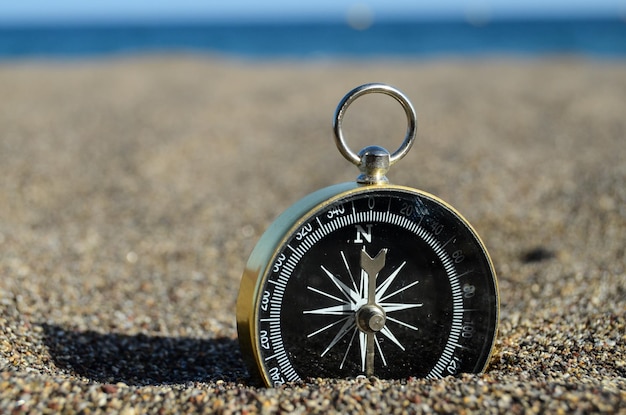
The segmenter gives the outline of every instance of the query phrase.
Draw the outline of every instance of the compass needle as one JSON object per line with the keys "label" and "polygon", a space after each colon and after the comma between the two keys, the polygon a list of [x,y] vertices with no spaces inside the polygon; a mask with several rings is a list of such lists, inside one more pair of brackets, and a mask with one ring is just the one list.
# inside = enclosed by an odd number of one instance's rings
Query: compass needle
{"label": "compass needle", "polygon": [[383,362],[383,366],[387,367],[387,362],[383,353],[379,342],[377,338],[378,337],[374,337],[375,342],[379,353]]}
{"label": "compass needle", "polygon": [[335,300],[341,303],[342,303],[348,304],[348,301],[344,300],[325,292],[310,286],[307,286],[307,289],[311,291],[315,292],[322,295]]}
{"label": "compass needle", "polygon": [[367,274],[362,268],[361,270],[360,274],[360,278],[359,299],[361,300],[367,300]]}
{"label": "compass needle", "polygon": [[359,331],[359,344],[360,348],[361,366],[361,370],[366,373],[367,367],[366,369],[367,347],[367,339],[368,335],[365,332]]}
{"label": "compass needle", "polygon": [[318,330],[307,335],[308,338],[312,337],[320,333],[325,331],[330,328],[339,324],[350,318],[351,317],[343,317],[345,318],[336,321],[325,326]]}
{"label": "compass needle", "polygon": [[[417,122],[415,111],[405,95],[385,84],[366,84],[351,91],[339,102],[333,123],[335,143],[339,152],[360,170],[355,181],[335,185],[314,192],[292,205],[271,224],[252,251],[242,277],[237,304],[237,326],[242,353],[253,376],[257,376],[269,387],[313,377],[348,378],[363,374],[383,379],[436,378],[463,373],[478,373],[485,370],[494,346],[499,316],[499,301],[495,271],[486,249],[477,233],[458,211],[437,197],[421,190],[388,183],[388,170],[405,156],[415,141]],[[347,144],[342,123],[346,110],[357,98],[370,93],[385,94],[400,104],[408,120],[404,139],[393,153],[373,144],[355,153]],[[321,159],[318,166],[324,166],[329,160]]]}
{"label": "compass needle", "polygon": [[350,317],[344,324],[339,331],[335,336],[330,343],[322,353],[321,355],[322,357],[333,347],[353,328],[354,322],[354,318]]}
{"label": "compass needle", "polygon": [[406,260],[376,289],[376,300],[377,302],[381,301],[381,298],[385,293],[391,284],[395,279],[402,269],[406,264]]}
{"label": "compass needle", "polygon": [[[378,294],[377,295],[377,302],[381,302],[398,294],[410,288],[419,283],[419,281],[415,281],[410,284],[397,290],[394,292],[384,297],[380,298]],[[384,293],[381,293],[381,297],[382,295]]]}
{"label": "compass needle", "polygon": [[388,316],[385,318],[390,321],[394,322],[410,329],[418,331],[418,328],[405,322],[399,320]]}
{"label": "compass needle", "polygon": [[404,351],[405,349],[404,347],[399,341],[387,327],[385,327],[381,330],[381,334],[382,333],[393,342],[401,349]]}
{"label": "compass needle", "polygon": [[307,310],[303,311],[303,314],[309,314],[332,315],[345,315],[352,314],[352,307],[348,304],[341,304],[343,305],[332,306],[311,310]]}
{"label": "compass needle", "polygon": [[320,268],[325,272],[328,277],[346,297],[346,299],[356,303],[359,299],[359,295],[348,287],[342,282],[339,279],[323,266]]}
{"label": "compass needle", "polygon": [[359,330],[355,327],[354,327],[352,336],[346,348],[346,352],[344,354],[342,361],[340,365],[340,369],[343,369],[344,365],[348,355],[349,351],[354,340],[355,336],[358,331]]}
{"label": "compass needle", "polygon": [[380,305],[386,313],[390,313],[391,312],[404,310],[412,308],[418,308],[423,306],[423,304],[421,303],[414,304],[394,303],[380,303]]}
{"label": "compass needle", "polygon": [[351,271],[347,260],[345,255],[344,251],[341,251],[340,253],[345,266],[348,273],[351,281],[353,285],[355,292],[359,292],[358,288],[357,288],[355,280]]}

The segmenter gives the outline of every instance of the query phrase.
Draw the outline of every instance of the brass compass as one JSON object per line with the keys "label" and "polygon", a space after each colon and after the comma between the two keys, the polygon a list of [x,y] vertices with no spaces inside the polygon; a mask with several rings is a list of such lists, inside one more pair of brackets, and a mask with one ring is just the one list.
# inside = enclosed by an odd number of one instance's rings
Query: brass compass
{"label": "brass compass", "polygon": [[[262,236],[251,254],[242,278],[237,305],[237,321],[240,344],[252,374],[259,377],[269,387],[313,377],[347,378],[362,375],[396,379],[412,377],[436,378],[466,372],[476,373],[484,370],[491,354],[498,325],[499,303],[496,276],[487,251],[474,229],[454,208],[431,194],[408,187],[389,184],[386,175],[388,168],[406,155],[414,142],[417,123],[414,109],[408,99],[397,89],[383,84],[366,84],[352,90],[339,102],[333,124],[337,148],[346,159],[358,166],[361,172],[356,181],[336,185],[316,191],[297,202],[278,217]],[[347,145],[342,130],[342,121],[346,110],[355,99],[370,92],[392,96],[404,109],[408,122],[406,138],[393,154],[379,146],[369,146],[355,154]]]}

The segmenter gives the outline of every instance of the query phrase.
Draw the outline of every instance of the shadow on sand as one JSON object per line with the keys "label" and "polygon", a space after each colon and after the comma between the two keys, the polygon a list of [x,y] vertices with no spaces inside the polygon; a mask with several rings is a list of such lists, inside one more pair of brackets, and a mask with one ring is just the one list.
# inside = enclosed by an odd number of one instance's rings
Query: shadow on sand
{"label": "shadow on sand", "polygon": [[132,385],[177,384],[191,382],[204,382],[220,380],[231,382],[247,382],[248,376],[237,341],[229,338],[206,339],[161,337],[142,335],[127,335],[111,333],[105,334],[93,331],[71,331],[56,325],[44,324],[45,341],[54,362],[58,367],[96,382],[109,383],[121,382]]}

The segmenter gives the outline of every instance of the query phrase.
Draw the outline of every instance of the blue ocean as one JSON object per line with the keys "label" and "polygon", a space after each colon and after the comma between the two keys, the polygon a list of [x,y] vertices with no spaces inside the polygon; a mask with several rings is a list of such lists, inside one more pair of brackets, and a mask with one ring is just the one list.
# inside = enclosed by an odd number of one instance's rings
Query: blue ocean
{"label": "blue ocean", "polygon": [[218,24],[213,23],[157,24],[134,24],[128,23],[87,25],[0,27],[0,60],[43,58],[74,58],[161,53],[196,53],[255,59],[286,58],[291,59],[362,58],[418,58],[444,56],[479,56],[502,55],[517,56],[574,55],[598,58],[626,58],[626,21],[618,19],[542,19],[538,20],[500,20],[481,25],[473,25],[464,21],[401,21],[377,23],[365,30],[356,30],[342,22],[285,24],[278,23]]}

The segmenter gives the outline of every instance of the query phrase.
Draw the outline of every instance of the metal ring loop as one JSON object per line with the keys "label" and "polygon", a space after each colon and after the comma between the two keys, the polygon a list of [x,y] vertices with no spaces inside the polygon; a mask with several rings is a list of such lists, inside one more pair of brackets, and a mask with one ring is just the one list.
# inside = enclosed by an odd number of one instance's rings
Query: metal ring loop
{"label": "metal ring loop", "polygon": [[390,157],[390,166],[406,155],[412,146],[415,139],[417,126],[417,118],[416,113],[412,105],[406,96],[394,87],[385,84],[377,83],[372,83],[358,86],[352,90],[340,101],[334,114],[333,127],[337,147],[340,152],[347,160],[360,167],[361,161],[361,157],[355,153],[347,146],[342,130],[342,125],[344,114],[350,104],[359,97],[371,93],[381,93],[390,96],[400,103],[404,109],[407,117],[407,131],[404,140],[400,146]]}

